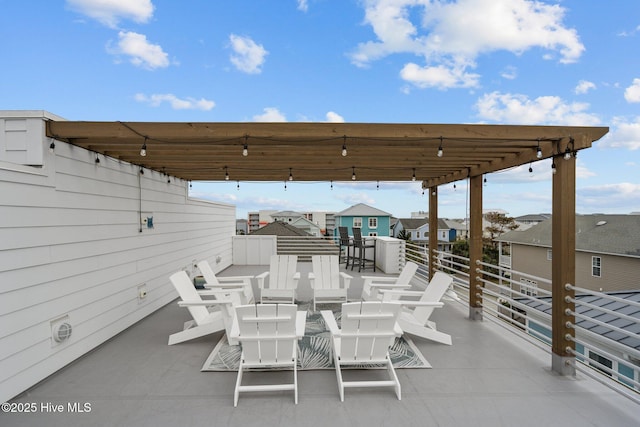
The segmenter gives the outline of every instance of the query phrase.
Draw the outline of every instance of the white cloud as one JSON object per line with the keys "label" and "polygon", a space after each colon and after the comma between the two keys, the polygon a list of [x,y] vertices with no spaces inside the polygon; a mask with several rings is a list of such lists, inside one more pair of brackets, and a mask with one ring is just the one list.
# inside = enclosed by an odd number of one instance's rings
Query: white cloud
{"label": "white cloud", "polygon": [[344,118],[338,114],[332,111],[330,111],[326,113],[326,121],[329,122],[337,123],[341,123],[346,122]]}
{"label": "white cloud", "polygon": [[263,109],[263,114],[253,116],[253,120],[257,122],[286,122],[287,120],[284,114],[280,112],[277,108],[273,107],[267,107]]}
{"label": "white cloud", "polygon": [[592,82],[584,80],[581,80],[578,84],[575,89],[575,93],[578,94],[585,94],[589,91],[596,88],[596,85]]}
{"label": "white cloud", "polygon": [[115,55],[125,55],[130,57],[130,62],[137,66],[149,69],[163,68],[169,66],[169,61],[167,53],[165,53],[160,45],[150,43],[147,39],[145,35],[133,32],[120,31],[118,35],[119,39],[116,49],[108,45],[107,48],[108,52]]}
{"label": "white cloud", "polygon": [[139,93],[135,95],[135,101],[146,103],[154,107],[158,107],[165,102],[169,103],[174,110],[196,110],[209,111],[215,107],[215,101],[207,100],[203,98],[197,99],[189,97],[181,99],[172,94],[154,94],[149,96]]}
{"label": "white cloud", "polygon": [[308,1],[306,0],[297,0],[298,6],[298,10],[300,10],[304,12],[307,12],[308,10]]}
{"label": "white cloud", "polygon": [[501,76],[506,79],[510,80],[514,80],[517,76],[517,71],[516,67],[512,66],[508,66],[501,72]]}
{"label": "white cloud", "polygon": [[640,205],[640,184],[623,182],[617,183],[579,188],[576,191],[576,210],[584,212],[611,212],[630,213],[631,207]]}
{"label": "white cloud", "polygon": [[350,205],[354,205],[360,203],[371,205],[375,205],[376,201],[366,193],[351,193],[349,194],[341,194],[337,196],[337,199],[342,201]]}
{"label": "white cloud", "polygon": [[630,103],[636,103],[640,102],[640,78],[635,78],[631,86],[627,87],[624,94],[626,100]]}
{"label": "white cloud", "polygon": [[154,7],[151,0],[67,0],[67,3],[70,8],[94,19],[111,28],[116,28],[121,19],[130,19],[139,23],[146,23],[152,16],[154,11]]}
{"label": "white cloud", "polygon": [[[532,48],[540,48],[560,54],[559,61],[563,63],[575,62],[585,49],[574,29],[565,28],[562,23],[565,9],[557,5],[549,5],[538,1],[518,0],[462,0],[450,2],[425,0],[365,0],[365,22],[371,26],[378,40],[360,43],[351,56],[352,62],[359,66],[365,66],[376,60],[392,54],[407,53],[424,57],[425,65],[406,64],[402,76],[414,79],[408,81],[423,87],[442,87],[468,87],[477,81],[477,76],[465,70],[476,67],[476,58],[482,54],[495,51],[506,50],[518,55]],[[420,69],[428,72],[419,74]],[[447,74],[443,68],[450,69]]]}
{"label": "white cloud", "polygon": [[542,96],[535,99],[529,99],[526,95],[518,94],[505,94],[498,92],[493,92],[484,95],[478,100],[475,106],[481,118],[499,123],[515,123],[519,124],[589,126],[597,125],[601,122],[596,115],[586,112],[590,104],[582,103],[568,103],[557,96]]}
{"label": "white cloud", "polygon": [[265,61],[265,58],[268,52],[263,46],[256,43],[250,38],[231,34],[229,38],[231,45],[231,47],[234,53],[230,56],[230,60],[236,67],[240,71],[251,74],[257,74],[261,72],[261,68]]}
{"label": "white cloud", "polygon": [[409,63],[404,66],[400,73],[402,79],[420,88],[424,88],[433,87],[443,89],[458,87],[477,87],[480,75],[476,74],[465,73],[463,68],[457,67],[448,68],[442,65],[421,67],[413,63]]}
{"label": "white cloud", "polygon": [[614,118],[612,127],[610,133],[597,143],[599,148],[619,148],[631,150],[636,150],[640,149],[640,117],[636,117],[633,121],[628,121],[623,118]]}

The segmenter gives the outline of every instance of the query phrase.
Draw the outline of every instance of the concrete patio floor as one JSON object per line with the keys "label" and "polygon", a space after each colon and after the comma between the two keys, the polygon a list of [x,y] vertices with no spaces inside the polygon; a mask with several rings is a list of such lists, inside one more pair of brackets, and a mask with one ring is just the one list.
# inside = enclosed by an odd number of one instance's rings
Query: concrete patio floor
{"label": "concrete patio floor", "polygon": [[[171,303],[16,398],[11,402],[34,404],[35,413],[0,413],[0,426],[244,426],[568,426],[640,426],[640,406],[580,373],[574,378],[560,377],[550,371],[551,355],[489,321],[475,322],[468,320],[466,306],[448,300],[445,307],[436,311],[432,318],[441,330],[453,336],[453,346],[436,344],[417,338],[413,340],[434,368],[430,369],[400,369],[396,371],[402,385],[402,400],[398,402],[392,389],[348,389],[343,404],[339,398],[334,370],[299,371],[299,405],[294,405],[292,392],[241,395],[238,407],[233,408],[233,392],[236,372],[200,372],[201,367],[222,333],[172,346],[167,345],[168,334],[178,331],[189,316],[187,310]],[[232,266],[219,275],[256,275],[266,270],[266,266]],[[311,295],[306,277],[310,263],[299,263],[299,269],[303,278],[300,282],[299,300],[309,299]],[[361,276],[355,272],[349,297],[358,299],[362,285]],[[70,406],[85,412],[69,412]]]}

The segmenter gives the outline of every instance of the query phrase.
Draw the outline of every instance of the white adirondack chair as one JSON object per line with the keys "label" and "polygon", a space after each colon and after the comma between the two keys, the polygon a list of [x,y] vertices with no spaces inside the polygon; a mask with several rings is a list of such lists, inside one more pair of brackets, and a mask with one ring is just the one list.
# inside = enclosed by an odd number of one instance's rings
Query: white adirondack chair
{"label": "white adirondack chair", "polygon": [[[224,330],[226,330],[228,337],[231,330],[234,314],[233,306],[240,305],[240,290],[212,291],[202,291],[198,292],[184,270],[173,274],[170,279],[180,297],[179,306],[188,308],[193,320],[185,322],[182,331],[170,335],[167,345],[172,345]],[[209,307],[219,307],[218,311],[209,311]],[[213,299],[203,299],[202,296],[209,296]]]}
{"label": "white adirondack chair", "polygon": [[[321,311],[324,320],[331,333],[333,352],[339,391],[341,401],[344,401],[344,389],[348,387],[394,387],[398,400],[401,400],[401,386],[389,356],[389,348],[402,333],[396,322],[401,306],[395,303],[377,302],[356,302],[342,304],[341,328],[339,328],[332,312],[328,310]],[[373,365],[385,365],[390,379],[384,380],[344,381],[341,370],[342,366],[352,366]]]}
{"label": "white adirondack chair", "polygon": [[410,283],[418,268],[418,266],[415,262],[407,261],[399,276],[395,277],[373,276],[362,276],[364,281],[363,283],[362,300],[367,301],[371,301],[382,300],[382,295],[378,292],[380,288],[389,289],[408,289],[411,287]]}
{"label": "white adirondack chair", "polygon": [[241,304],[249,304],[254,303],[254,296],[251,281],[252,276],[237,276],[217,277],[207,260],[200,260],[196,265],[202,274],[206,282],[205,289],[215,290],[220,288],[220,290],[241,287],[243,292],[240,297]]}
{"label": "white adirondack chair", "polygon": [[[292,304],[259,304],[257,305],[245,305],[236,307],[236,320],[233,327],[232,336],[241,343],[242,349],[241,357],[234,394],[234,406],[237,406],[240,392],[250,392],[294,390],[294,403],[298,404],[297,371],[297,341],[304,336],[306,316],[306,311],[297,311],[297,306]],[[245,369],[257,368],[261,370],[272,368],[291,368],[293,372],[293,383],[278,384],[242,385],[242,380]]]}
{"label": "white adirondack chair", "polygon": [[339,257],[334,255],[312,255],[312,272],[309,272],[308,276],[313,293],[313,309],[316,310],[316,303],[322,303],[347,302],[347,294],[352,276],[339,271]]}
{"label": "white adirondack chair", "polygon": [[297,271],[297,255],[272,255],[270,259],[270,270],[261,274],[256,277],[258,285],[261,291],[260,300],[261,303],[295,303],[296,291],[300,275]]}
{"label": "white adirondack chair", "polygon": [[[380,290],[384,301],[399,303],[405,307],[401,312],[398,319],[398,323],[404,333],[415,335],[422,338],[448,345],[452,345],[452,340],[451,336],[437,330],[435,322],[429,320],[431,315],[435,309],[443,306],[442,298],[449,288],[453,280],[452,276],[437,270],[424,291],[396,290]],[[416,300],[410,300],[406,298],[419,298]]]}

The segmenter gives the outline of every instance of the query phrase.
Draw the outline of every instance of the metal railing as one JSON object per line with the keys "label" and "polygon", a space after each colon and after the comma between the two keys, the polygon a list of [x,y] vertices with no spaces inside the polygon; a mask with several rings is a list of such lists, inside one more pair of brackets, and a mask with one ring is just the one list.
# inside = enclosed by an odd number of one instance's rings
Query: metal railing
{"label": "metal railing", "polygon": [[[640,319],[588,303],[585,296],[601,298],[607,301],[621,303],[640,309],[640,303],[602,293],[567,285],[581,295],[569,301],[575,304],[576,311],[571,313],[577,321],[570,326],[575,329],[576,351],[572,351],[575,357],[575,369],[589,376],[640,404],[640,350],[620,342],[624,339],[639,340],[638,335],[612,324],[617,322],[638,323]],[[479,261],[473,273],[481,284],[476,291],[482,302],[483,317],[507,329],[551,354],[551,292],[536,285],[545,284],[551,289],[551,280],[503,267]],[[436,268],[454,276],[453,287],[460,301],[469,304],[469,278],[471,271],[468,258],[437,250],[433,255]],[[424,255],[428,249],[407,243],[407,254],[426,271],[428,264]],[[605,333],[614,332],[619,337],[615,340],[580,326],[581,321],[598,325]],[[605,323],[594,318],[593,312],[617,317]],[[591,315],[581,314],[582,307],[591,311]],[[518,281],[513,279],[514,275],[526,280]]]}

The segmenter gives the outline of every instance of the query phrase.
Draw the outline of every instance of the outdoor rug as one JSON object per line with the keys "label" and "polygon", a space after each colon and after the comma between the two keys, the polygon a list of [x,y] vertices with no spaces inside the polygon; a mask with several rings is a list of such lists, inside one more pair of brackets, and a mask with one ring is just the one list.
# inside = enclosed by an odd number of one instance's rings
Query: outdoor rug
{"label": "outdoor rug", "polygon": [[[299,303],[299,310],[307,309],[307,315],[305,335],[298,343],[299,350],[298,357],[298,370],[334,369],[330,336],[320,312],[315,312],[310,309],[310,303]],[[202,367],[201,371],[237,371],[241,354],[241,346],[229,346],[225,333],[216,345]],[[390,349],[390,357],[395,368],[431,368],[431,366],[410,338],[403,336],[396,339],[394,344]],[[332,309],[339,325],[340,323],[341,306],[337,304],[324,304],[325,309]]]}

